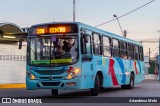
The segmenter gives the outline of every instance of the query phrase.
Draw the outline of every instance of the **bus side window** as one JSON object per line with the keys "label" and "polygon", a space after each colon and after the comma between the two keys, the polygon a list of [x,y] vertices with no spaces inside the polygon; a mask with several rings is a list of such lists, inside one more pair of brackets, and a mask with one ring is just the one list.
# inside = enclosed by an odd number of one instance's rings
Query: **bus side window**
{"label": "bus side window", "polygon": [[129,43],[128,44],[128,59],[134,59],[134,45]]}
{"label": "bus side window", "polygon": [[143,47],[139,47],[140,49],[140,59],[138,60],[144,61],[143,52]]}
{"label": "bus side window", "polygon": [[91,55],[91,43],[90,39],[91,39],[89,35],[85,34],[87,35],[82,35],[81,38],[81,50],[82,54],[87,54]]}
{"label": "bus side window", "polygon": [[93,43],[93,50],[94,54],[99,55],[101,55],[101,39],[99,34],[93,33],[92,39]]}
{"label": "bus side window", "polygon": [[138,48],[138,46],[136,45],[134,50],[135,56],[135,60],[136,60],[140,59],[138,58],[139,56],[138,51],[139,53]]}
{"label": "bus side window", "polygon": [[111,57],[111,51],[112,53],[111,46],[111,39],[107,37],[103,36],[103,55],[109,57]]}
{"label": "bus side window", "polygon": [[119,49],[119,41],[117,39],[113,39],[113,56],[115,57],[119,57],[120,54]]}
{"label": "bus side window", "polygon": [[128,55],[127,57],[127,43],[123,41],[121,41],[120,44],[120,53],[121,51],[120,55],[121,53],[121,58],[126,59],[127,59]]}

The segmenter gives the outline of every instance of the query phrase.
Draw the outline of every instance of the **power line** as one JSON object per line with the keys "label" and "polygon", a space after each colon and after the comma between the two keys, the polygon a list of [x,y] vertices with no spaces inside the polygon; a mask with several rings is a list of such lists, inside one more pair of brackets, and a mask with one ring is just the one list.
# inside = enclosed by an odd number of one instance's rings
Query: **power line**
{"label": "power line", "polygon": [[[151,0],[151,1],[133,10],[129,12],[118,17],[116,18],[121,18],[136,11],[142,8],[143,7],[144,7],[151,3],[155,1],[156,0]],[[106,24],[115,20],[117,19],[115,18],[113,19],[108,21],[101,24],[94,26],[97,27],[98,27],[102,25]]]}

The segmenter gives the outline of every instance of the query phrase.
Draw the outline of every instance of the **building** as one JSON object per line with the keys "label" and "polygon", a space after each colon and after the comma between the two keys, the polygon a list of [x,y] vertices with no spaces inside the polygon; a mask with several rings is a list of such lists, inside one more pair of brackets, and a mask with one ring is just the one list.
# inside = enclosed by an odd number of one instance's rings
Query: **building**
{"label": "building", "polygon": [[[0,23],[0,68],[0,76],[1,74],[0,80],[0,84],[3,83],[24,83],[25,81],[25,76],[26,52],[26,40],[27,36],[24,31],[25,30],[21,28],[17,25],[12,23]],[[23,42],[22,45],[22,49],[19,48],[19,45],[21,41]]]}
{"label": "building", "polygon": [[148,70],[150,66],[149,63],[149,56],[144,56],[144,62],[145,66],[144,64],[145,72],[145,74],[148,74]]}

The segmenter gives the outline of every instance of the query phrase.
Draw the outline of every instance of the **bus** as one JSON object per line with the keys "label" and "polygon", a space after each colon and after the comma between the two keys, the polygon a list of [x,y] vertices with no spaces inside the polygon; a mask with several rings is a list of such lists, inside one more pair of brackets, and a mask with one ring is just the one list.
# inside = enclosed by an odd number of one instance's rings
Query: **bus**
{"label": "bus", "polygon": [[77,90],[84,89],[89,90],[90,94],[94,96],[97,96],[100,89],[110,87],[116,86],[120,86],[124,89],[132,89],[135,83],[143,82],[144,78],[144,66],[143,45],[140,43],[130,39],[108,32],[79,22],[55,22],[51,23],[47,23],[34,25],[30,28],[27,43],[27,53],[26,76],[26,87],[28,90],[47,89],[51,89],[51,95],[58,95],[58,90]]}

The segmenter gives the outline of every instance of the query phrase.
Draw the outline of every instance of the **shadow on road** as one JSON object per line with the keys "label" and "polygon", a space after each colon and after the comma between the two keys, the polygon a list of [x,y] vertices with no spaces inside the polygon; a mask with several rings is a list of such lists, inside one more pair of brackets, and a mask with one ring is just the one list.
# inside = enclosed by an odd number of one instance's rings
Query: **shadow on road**
{"label": "shadow on road", "polygon": [[[51,96],[53,95],[45,96],[40,96],[43,98],[67,98],[65,97],[72,98],[78,98],[84,96],[82,97],[87,96],[91,96],[90,91],[88,90],[82,90],[80,91],[73,91],[75,92],[70,91],[61,93],[57,96]],[[123,90],[130,90],[128,89],[121,89],[121,87],[109,87],[111,88],[106,88],[100,89],[99,94],[106,94],[107,96],[107,93],[115,92],[113,93],[118,92],[121,90],[125,91]],[[137,89],[140,87],[136,87],[133,89]]]}

